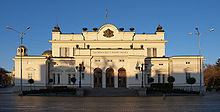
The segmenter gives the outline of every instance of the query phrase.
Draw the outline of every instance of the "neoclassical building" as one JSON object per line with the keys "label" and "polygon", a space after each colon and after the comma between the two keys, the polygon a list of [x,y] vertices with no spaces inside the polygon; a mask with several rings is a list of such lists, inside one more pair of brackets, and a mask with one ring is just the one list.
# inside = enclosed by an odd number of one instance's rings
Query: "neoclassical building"
{"label": "neoclassical building", "polygon": [[[26,46],[20,46],[17,50],[17,54],[13,60],[15,61],[15,80],[16,86],[20,86],[20,68],[21,63],[20,59],[22,53],[23,85],[29,87],[28,80],[33,78],[35,82],[34,84],[35,88],[44,88],[50,86],[60,86],[77,87],[81,84],[82,87],[97,88],[137,88],[142,86],[146,87],[150,85],[147,79],[151,77],[154,78],[154,83],[167,83],[167,76],[175,76],[174,87],[186,87],[191,85],[186,83],[186,79],[193,76],[196,80],[196,84],[192,85],[195,87],[199,87],[199,83],[200,77],[199,73],[200,65],[199,56],[178,56],[166,57],[165,52],[165,47],[167,42],[164,38],[164,31],[160,25],[156,29],[155,33],[136,33],[133,27],[128,30],[130,31],[124,31],[124,28],[118,28],[111,24],[105,24],[99,28],[93,28],[91,31],[84,27],[82,33],[62,33],[58,25],[56,25],[52,31],[52,39],[48,41],[52,44],[52,50],[48,50],[42,53],[42,55],[36,56],[28,55]],[[71,78],[73,77],[77,78],[75,84],[72,83]],[[84,66],[85,70],[79,71],[80,66]],[[202,77],[202,86],[203,84],[203,75]],[[205,60],[201,57],[203,61]]]}

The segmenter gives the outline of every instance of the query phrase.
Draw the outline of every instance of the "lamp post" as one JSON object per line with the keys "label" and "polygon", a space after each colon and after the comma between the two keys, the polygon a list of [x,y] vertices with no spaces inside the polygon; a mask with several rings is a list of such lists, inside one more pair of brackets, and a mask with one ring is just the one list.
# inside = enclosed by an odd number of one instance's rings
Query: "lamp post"
{"label": "lamp post", "polygon": [[83,63],[78,65],[80,66],[76,66],[76,68],[79,72],[79,88],[81,88],[81,72],[85,70],[84,63],[82,62]]}
{"label": "lamp post", "polygon": [[142,77],[142,78],[141,88],[145,87],[143,85],[143,74],[144,68],[144,64],[141,64]]}
{"label": "lamp post", "polygon": [[[23,45],[23,36],[28,29],[30,29],[30,27],[28,27],[24,30],[26,31],[20,32],[8,26],[6,26],[6,28],[14,31],[20,34],[21,46]],[[21,74],[20,85],[20,94],[18,95],[22,96],[23,95],[22,86],[22,52],[24,52],[21,48],[20,53],[21,51],[20,55],[21,53],[21,69],[20,72],[21,70],[20,76]]]}
{"label": "lamp post", "polygon": [[[199,37],[199,49],[200,63],[200,73],[199,71],[200,75],[200,90],[199,88],[200,96],[203,92],[202,91],[202,65],[201,54],[201,50],[200,37],[201,33],[199,31],[198,27],[195,27],[196,33],[194,33],[196,35]],[[209,29],[211,30],[207,30],[210,32],[216,30],[214,29]],[[192,35],[194,34],[192,33],[188,33],[190,34],[188,35]],[[205,33],[207,32],[202,32]]]}

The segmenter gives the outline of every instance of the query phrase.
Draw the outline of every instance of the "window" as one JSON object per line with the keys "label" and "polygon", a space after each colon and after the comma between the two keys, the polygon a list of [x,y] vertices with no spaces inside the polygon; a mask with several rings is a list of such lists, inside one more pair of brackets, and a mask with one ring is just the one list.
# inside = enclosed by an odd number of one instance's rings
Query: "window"
{"label": "window", "polygon": [[191,77],[190,73],[186,72],[186,82],[187,80],[188,79]]}
{"label": "window", "polygon": [[58,78],[58,80],[57,84],[60,84],[60,74],[57,74]]}
{"label": "window", "polygon": [[66,57],[70,54],[68,54],[69,52],[69,48],[65,47],[61,47],[60,50],[60,56],[62,57]]}
{"label": "window", "polygon": [[124,60],[119,60],[120,62],[124,62]]}
{"label": "window", "polygon": [[76,45],[76,48],[79,48],[79,45]]}
{"label": "window", "polygon": [[112,62],[112,60],[107,60],[107,62]]}
{"label": "window", "polygon": [[53,84],[55,84],[55,73],[53,73]]}
{"label": "window", "polygon": [[75,56],[75,49],[73,47],[73,56]]}
{"label": "window", "polygon": [[144,45],[139,46],[141,47],[141,49],[145,48],[142,46]]}
{"label": "window", "polygon": [[190,62],[186,62],[186,64],[190,64]]}
{"label": "window", "polygon": [[90,45],[87,45],[88,50],[90,47]]}
{"label": "window", "polygon": [[161,66],[164,64],[159,64]]}
{"label": "window", "polygon": [[68,84],[71,84],[71,76],[72,75],[68,74]]}
{"label": "window", "polygon": [[158,74],[158,83],[161,83],[161,74]]}
{"label": "window", "polygon": [[136,81],[138,78],[138,74],[136,74]]}
{"label": "window", "polygon": [[[147,74],[147,82],[150,77],[150,74]],[[149,82],[148,83],[149,85]]]}
{"label": "window", "polygon": [[153,57],[157,57],[157,48],[153,48]]}
{"label": "window", "polygon": [[32,74],[30,73],[28,73],[28,79],[32,79]]}
{"label": "window", "polygon": [[67,48],[65,48],[64,56],[67,57],[69,52],[69,49]]}
{"label": "window", "polygon": [[100,60],[95,60],[95,62],[100,62]]}
{"label": "window", "polygon": [[165,75],[163,73],[162,78],[163,83],[165,83]]}
{"label": "window", "polygon": [[147,48],[147,57],[151,57],[151,48]]}

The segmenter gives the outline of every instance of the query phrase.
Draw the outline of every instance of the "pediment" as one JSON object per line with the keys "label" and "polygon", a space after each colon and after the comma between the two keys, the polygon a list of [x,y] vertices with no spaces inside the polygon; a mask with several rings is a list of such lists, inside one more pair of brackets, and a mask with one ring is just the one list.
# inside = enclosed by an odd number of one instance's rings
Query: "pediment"
{"label": "pediment", "polygon": [[118,40],[118,37],[117,39],[119,31],[118,28],[113,25],[109,24],[104,24],[106,25],[101,26],[98,31],[98,40]]}
{"label": "pediment", "polygon": [[37,70],[31,67],[29,67],[25,69],[27,70],[25,71],[34,71]]}

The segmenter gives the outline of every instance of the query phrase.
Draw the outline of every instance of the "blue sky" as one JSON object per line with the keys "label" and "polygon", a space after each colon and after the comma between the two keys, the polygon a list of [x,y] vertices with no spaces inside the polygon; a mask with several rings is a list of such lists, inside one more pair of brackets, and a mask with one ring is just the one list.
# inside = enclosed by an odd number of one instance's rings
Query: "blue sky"
{"label": "blue sky", "polygon": [[144,32],[149,33],[154,33],[159,23],[165,31],[165,39],[169,41],[166,45],[166,56],[187,55],[199,55],[198,41],[198,37],[187,35],[187,34],[194,31],[195,24],[199,27],[200,32],[204,32],[214,27],[216,31],[204,33],[201,37],[202,54],[208,59],[204,62],[207,64],[214,64],[219,57],[220,59],[220,52],[219,48],[220,36],[219,28],[220,24],[220,0],[0,0],[0,37],[1,39],[0,44],[1,48],[0,63],[0,67],[5,68],[11,72],[14,65],[12,58],[16,55],[16,48],[20,45],[19,34],[9,30],[4,26],[10,26],[22,32],[29,25],[31,28],[24,37],[24,44],[28,49],[28,55],[41,55],[43,51],[51,49],[51,44],[47,41],[51,39],[51,32],[54,26],[58,23],[63,33],[71,33],[69,32],[81,33],[83,27],[87,27],[90,30],[95,27],[99,28],[101,25],[105,24],[105,10],[108,9],[108,15],[109,23],[114,24],[117,28],[124,27],[126,31],[131,27],[135,28],[136,33],[140,33]]}

